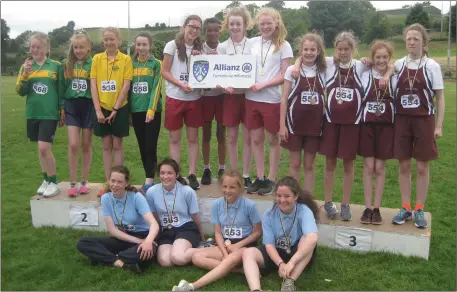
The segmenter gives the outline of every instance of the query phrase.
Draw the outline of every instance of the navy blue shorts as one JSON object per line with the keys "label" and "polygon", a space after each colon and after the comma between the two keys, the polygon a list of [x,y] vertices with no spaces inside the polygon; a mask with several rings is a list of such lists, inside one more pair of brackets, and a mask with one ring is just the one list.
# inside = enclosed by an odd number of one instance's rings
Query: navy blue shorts
{"label": "navy blue shorts", "polygon": [[31,140],[29,141],[35,142],[39,141],[51,143],[53,142],[57,127],[58,121],[56,120],[49,120],[31,119],[27,119],[27,137]]}
{"label": "navy blue shorts", "polygon": [[200,239],[200,235],[197,224],[193,221],[191,221],[186,223],[179,227],[175,227],[171,229],[163,228],[163,229],[158,236],[157,242],[158,246],[166,244],[173,244],[176,239],[184,239],[190,242],[193,248],[199,247]]}
{"label": "navy blue shorts", "polygon": [[[256,247],[262,254],[264,261],[264,268],[260,270],[263,272],[273,271],[272,270],[278,271],[278,267],[269,256],[265,245],[261,245],[261,246]],[[277,251],[282,260],[287,264],[295,253],[297,252],[298,245],[296,245],[291,247],[291,253],[287,254],[285,250],[278,248],[276,248]],[[312,257],[309,262],[305,268],[305,271],[309,269],[311,267],[314,262],[317,255],[317,244],[313,251]]]}
{"label": "navy blue shorts", "polygon": [[67,126],[74,126],[85,129],[92,129],[94,120],[93,115],[94,115],[93,104],[92,99],[84,98],[77,98],[75,99],[66,99],[64,102],[65,118],[65,122]]}

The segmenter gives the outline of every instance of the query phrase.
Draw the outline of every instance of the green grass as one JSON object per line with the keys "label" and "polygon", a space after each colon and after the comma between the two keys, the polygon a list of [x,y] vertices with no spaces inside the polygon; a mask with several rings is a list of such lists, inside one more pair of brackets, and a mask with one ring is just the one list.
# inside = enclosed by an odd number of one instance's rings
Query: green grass
{"label": "green grass", "polygon": [[[1,111],[2,133],[2,216],[2,290],[170,290],[180,279],[195,280],[206,272],[194,267],[160,268],[154,264],[145,275],[139,277],[115,268],[90,266],[87,259],[76,251],[75,244],[79,237],[93,233],[74,229],[42,228],[36,229],[32,227],[29,200],[42,180],[37,156],[36,145],[27,141],[24,108],[25,99],[14,92],[14,77],[3,77]],[[455,290],[456,242],[455,180],[456,142],[456,96],[455,83],[446,83],[446,101],[446,114],[442,138],[438,140],[440,159],[431,163],[431,181],[426,210],[432,213],[433,221],[429,261],[382,253],[360,254],[320,247],[316,265],[300,277],[297,284],[299,290]],[[383,206],[397,209],[400,203],[396,161],[389,161],[387,165],[387,176]],[[133,183],[142,184],[143,174],[136,141],[132,130],[130,135],[124,143],[126,165],[133,171]],[[57,162],[58,179],[68,181],[66,138],[65,127],[57,130],[53,151]],[[201,290],[248,290],[244,275],[230,275],[223,279]],[[94,137],[94,154],[90,177],[90,182],[102,182],[103,175],[100,139]],[[356,174],[351,203],[363,205],[362,161],[359,157],[356,162]],[[316,160],[316,197],[323,200],[323,185],[324,157],[318,156]],[[275,272],[262,279],[262,289],[267,290],[279,290],[281,281]],[[162,128],[159,140],[159,160],[168,154],[168,132]],[[340,202],[342,190],[342,168],[339,162],[335,183],[335,200]],[[278,178],[288,174],[289,159],[287,152],[282,150]],[[187,152],[182,150],[183,173],[187,173]],[[216,143],[212,143],[212,167],[216,167]],[[198,164],[199,174],[203,168],[201,159]],[[183,136],[183,150],[187,145]]]}

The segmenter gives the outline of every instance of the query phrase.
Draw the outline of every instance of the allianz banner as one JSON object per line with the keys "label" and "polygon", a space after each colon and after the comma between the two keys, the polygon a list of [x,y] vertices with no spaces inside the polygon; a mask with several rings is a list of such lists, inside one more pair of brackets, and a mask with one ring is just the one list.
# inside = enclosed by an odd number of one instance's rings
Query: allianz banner
{"label": "allianz banner", "polygon": [[189,80],[189,84],[191,88],[215,88],[219,85],[225,88],[230,86],[234,88],[248,88],[255,83],[256,73],[256,56],[250,55],[234,55],[230,56],[226,55],[199,55],[195,56],[191,56]]}

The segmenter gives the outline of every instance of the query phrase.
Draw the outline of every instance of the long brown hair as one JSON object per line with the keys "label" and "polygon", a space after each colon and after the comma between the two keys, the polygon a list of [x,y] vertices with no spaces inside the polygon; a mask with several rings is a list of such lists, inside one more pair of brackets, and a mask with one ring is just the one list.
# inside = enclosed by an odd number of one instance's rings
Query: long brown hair
{"label": "long brown hair", "polygon": [[420,32],[422,36],[423,44],[422,51],[423,55],[427,56],[429,55],[428,48],[428,43],[430,40],[430,38],[424,26],[418,23],[415,23],[410,25],[403,30],[403,37],[406,42],[406,35],[408,31],[412,30]]}
{"label": "long brown hair", "polygon": [[288,187],[291,192],[297,197],[298,195],[297,204],[305,204],[312,212],[316,221],[318,220],[319,209],[311,193],[302,189],[296,179],[290,176],[286,176],[277,182],[274,188],[275,193],[280,186],[284,186]]}
{"label": "long brown hair", "polygon": [[[185,27],[191,20],[195,20],[200,22],[201,25],[203,22],[201,18],[197,15],[190,15],[185,19],[184,24],[179,33],[176,35],[175,40],[178,51],[178,59],[181,61],[186,61],[187,56],[184,36],[185,32]],[[202,45],[200,37],[198,37],[194,40],[193,44],[193,48],[194,50],[201,51],[202,47]]]}
{"label": "long brown hair", "polygon": [[174,159],[170,158],[167,157],[159,163],[157,169],[159,170],[159,174],[162,166],[167,165],[173,168],[177,176],[177,181],[184,185],[187,185],[187,181],[180,175],[180,168],[178,164]]}
{"label": "long brown hair", "polygon": [[86,44],[88,51],[85,58],[89,57],[91,52],[91,40],[89,36],[86,31],[82,30],[75,32],[71,39],[70,47],[68,53],[66,61],[64,73],[65,73],[65,77],[70,78],[74,77],[73,76],[73,69],[74,65],[77,61],[77,58],[74,52],[73,47],[73,41],[77,39],[84,39],[86,42]]}
{"label": "long brown hair", "polygon": [[[126,187],[126,191],[133,192],[138,192],[138,189],[134,186],[130,184],[131,178],[131,173],[129,169],[125,166],[121,165],[119,165],[111,168],[110,176],[114,172],[123,174],[128,185]],[[105,187],[105,193],[112,191],[110,189],[109,182]]]}
{"label": "long brown hair", "polygon": [[302,37],[298,39],[300,46],[299,45],[300,51],[300,55],[299,53],[300,57],[303,51],[303,45],[306,40],[313,42],[316,44],[319,51],[319,55],[317,57],[316,61],[316,65],[320,73],[325,71],[327,67],[327,63],[325,59],[325,50],[323,42],[321,37],[318,35],[314,33],[309,33],[307,34],[306,34]]}

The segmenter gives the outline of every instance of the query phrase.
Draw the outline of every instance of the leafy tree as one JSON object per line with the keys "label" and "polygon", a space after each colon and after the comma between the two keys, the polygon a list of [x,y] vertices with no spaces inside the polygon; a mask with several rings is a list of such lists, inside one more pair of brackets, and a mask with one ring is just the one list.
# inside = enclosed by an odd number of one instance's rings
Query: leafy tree
{"label": "leafy tree", "polygon": [[150,29],[152,27],[148,24],[146,24],[145,27],[145,29]]}
{"label": "leafy tree", "polygon": [[239,1],[235,1],[237,0],[233,1],[225,8],[229,9],[235,7],[241,6],[243,4]]}
{"label": "leafy tree", "polygon": [[371,43],[373,40],[378,39],[384,39],[388,37],[389,32],[391,28],[386,15],[382,12],[376,11],[370,15],[367,26],[367,31],[365,32],[364,41],[367,43]]}
{"label": "leafy tree", "polygon": [[416,3],[412,8],[406,18],[405,25],[407,26],[414,23],[418,23],[422,24],[425,28],[430,28],[430,19],[428,13],[423,9],[423,5],[419,3]]}
{"label": "leafy tree", "polygon": [[324,1],[312,0],[308,2],[309,11],[308,9],[311,20],[311,28],[323,31],[326,46],[330,48],[333,44],[333,39],[340,31],[347,30],[352,30],[357,37],[363,37],[365,33],[365,29],[369,14],[376,11],[370,2],[365,0],[361,1]]}
{"label": "leafy tree", "polygon": [[287,31],[287,41],[294,47],[297,38],[303,36],[307,32],[308,32],[311,25],[311,20],[307,8],[303,7],[297,9],[289,9],[287,8],[281,11],[281,16],[286,27]]}
{"label": "leafy tree", "polygon": [[69,21],[66,26],[64,26],[55,29],[49,33],[48,34],[50,38],[51,44],[52,46],[57,47],[67,43],[73,34],[74,32],[75,22],[73,21]]}
{"label": "leafy tree", "polygon": [[166,24],[164,23],[160,23],[160,28],[164,29],[165,27],[166,29]]}
{"label": "leafy tree", "polygon": [[154,26],[154,27],[158,28],[160,26],[159,22],[156,22]]}
{"label": "leafy tree", "polygon": [[264,5],[264,7],[270,7],[276,9],[276,10],[281,11],[284,9],[285,9],[285,2],[281,0],[271,0],[271,1]]}
{"label": "leafy tree", "polygon": [[431,4],[431,2],[429,1],[423,1],[422,4],[424,6],[430,6]]}
{"label": "leafy tree", "polygon": [[2,60],[5,60],[2,63],[2,67],[1,69],[3,73],[5,68],[7,57],[6,53],[8,50],[7,46],[8,44],[8,40],[10,39],[9,35],[10,29],[8,26],[6,21],[2,18],[1,19],[1,56]]}
{"label": "leafy tree", "polygon": [[72,31],[74,31],[75,26],[75,22],[73,21],[69,21],[67,24],[67,28]]}
{"label": "leafy tree", "polygon": [[401,8],[403,9],[408,8],[412,7],[410,6],[412,5],[403,5]]}

